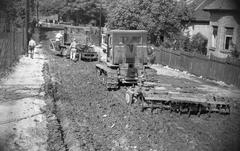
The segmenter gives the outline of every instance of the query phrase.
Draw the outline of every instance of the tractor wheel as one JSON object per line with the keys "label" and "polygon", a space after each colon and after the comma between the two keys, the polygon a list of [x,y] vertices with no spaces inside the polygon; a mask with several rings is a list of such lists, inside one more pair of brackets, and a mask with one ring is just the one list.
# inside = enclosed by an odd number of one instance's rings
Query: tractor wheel
{"label": "tractor wheel", "polygon": [[79,56],[79,60],[82,60],[82,55],[80,51]]}
{"label": "tractor wheel", "polygon": [[132,104],[133,98],[132,94],[128,93],[127,92],[125,96],[126,102],[129,106],[130,105]]}
{"label": "tractor wheel", "polygon": [[102,74],[100,70],[101,69],[96,68],[96,74],[99,80],[102,82]]}
{"label": "tractor wheel", "polygon": [[106,76],[103,72],[102,74],[102,80],[105,86],[106,84],[107,86],[107,74]]}

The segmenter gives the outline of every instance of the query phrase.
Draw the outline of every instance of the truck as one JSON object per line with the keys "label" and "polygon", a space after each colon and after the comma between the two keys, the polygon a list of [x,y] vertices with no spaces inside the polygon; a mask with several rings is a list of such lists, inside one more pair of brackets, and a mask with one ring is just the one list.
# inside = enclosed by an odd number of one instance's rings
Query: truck
{"label": "truck", "polygon": [[76,39],[77,44],[78,42],[77,51],[77,58],[79,55],[79,59],[84,60],[97,60],[97,52],[91,47],[89,47],[90,40],[89,31],[89,27],[85,27],[75,26],[66,25],[61,28],[63,37],[61,43],[60,50],[56,49],[56,44],[55,39],[50,39],[50,49],[54,51],[56,55],[65,56],[63,57],[70,58],[70,54],[69,47],[72,39]]}
{"label": "truck", "polygon": [[118,89],[121,84],[128,84],[133,85],[145,80],[146,72],[145,68],[147,64],[147,55],[148,45],[147,40],[148,32],[145,30],[110,30],[104,34],[103,42],[105,45],[105,51],[107,60],[101,61],[96,65],[96,73],[99,80],[110,90],[114,89]]}

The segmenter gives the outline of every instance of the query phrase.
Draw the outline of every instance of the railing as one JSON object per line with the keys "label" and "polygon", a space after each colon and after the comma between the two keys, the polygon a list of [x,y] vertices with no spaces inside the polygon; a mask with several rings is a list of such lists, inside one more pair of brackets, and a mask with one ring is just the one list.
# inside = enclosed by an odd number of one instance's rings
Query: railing
{"label": "railing", "polygon": [[18,29],[14,27],[13,23],[12,23],[10,18],[4,12],[0,11],[0,71],[1,73],[5,71],[8,68],[15,62],[18,61],[19,57],[22,55],[24,48],[24,40],[23,42],[24,37],[24,33],[22,29]]}

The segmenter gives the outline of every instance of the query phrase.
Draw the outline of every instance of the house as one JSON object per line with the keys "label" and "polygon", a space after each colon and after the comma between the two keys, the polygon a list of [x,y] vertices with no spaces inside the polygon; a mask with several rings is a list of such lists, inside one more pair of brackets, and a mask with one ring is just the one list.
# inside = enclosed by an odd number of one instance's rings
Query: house
{"label": "house", "polygon": [[209,26],[210,18],[210,13],[203,10],[203,8],[204,8],[216,0],[188,0],[187,3],[188,7],[192,9],[193,9],[193,19],[192,19],[185,23],[186,27],[184,31],[184,35],[191,37],[199,32],[207,38],[211,29]]}
{"label": "house", "polygon": [[222,58],[224,58],[230,55],[231,43],[235,44],[239,52],[240,46],[240,15],[237,3],[237,1],[233,0],[217,0],[205,7],[204,10],[205,11],[210,13],[210,29],[211,29],[208,36],[208,51],[207,55],[213,54],[215,56]]}

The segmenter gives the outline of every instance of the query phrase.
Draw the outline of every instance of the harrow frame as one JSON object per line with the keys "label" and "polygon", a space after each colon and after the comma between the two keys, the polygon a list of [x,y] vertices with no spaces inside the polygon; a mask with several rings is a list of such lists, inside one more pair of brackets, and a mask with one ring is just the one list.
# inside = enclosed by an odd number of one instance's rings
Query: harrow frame
{"label": "harrow frame", "polygon": [[[170,110],[170,114],[174,111],[179,113],[180,116],[187,108],[187,113],[189,118],[191,116],[193,112],[196,112],[198,117],[203,113],[207,113],[209,118],[211,112],[225,113],[230,115],[230,105],[229,100],[225,99],[227,98],[205,95],[207,94],[195,94],[190,91],[186,91],[185,89],[175,89],[171,87],[165,88],[166,87],[152,86],[143,85],[139,84],[141,85],[131,87],[127,89],[126,96],[125,96],[127,104],[131,105],[132,104],[136,102],[138,102],[139,103],[141,107],[141,111],[144,111],[144,109],[149,108],[151,109],[151,114],[155,108],[160,108],[160,114],[164,108]],[[165,89],[160,89],[163,88]]]}

